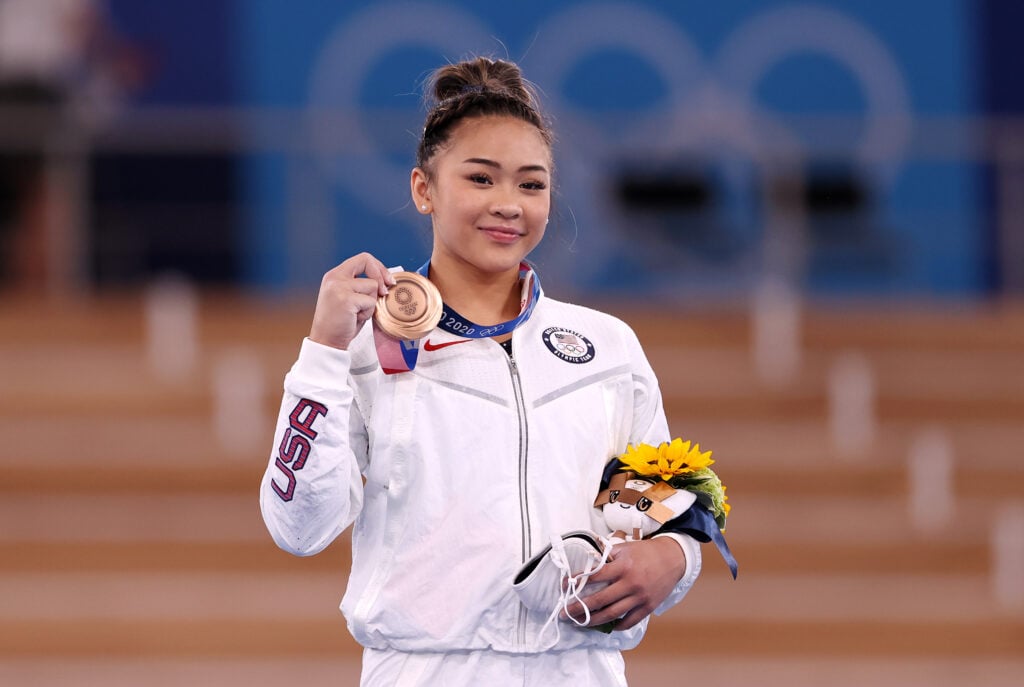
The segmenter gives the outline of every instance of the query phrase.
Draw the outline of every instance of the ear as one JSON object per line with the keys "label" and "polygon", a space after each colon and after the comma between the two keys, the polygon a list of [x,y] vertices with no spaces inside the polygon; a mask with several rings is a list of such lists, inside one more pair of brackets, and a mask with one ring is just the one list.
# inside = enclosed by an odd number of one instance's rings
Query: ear
{"label": "ear", "polygon": [[411,198],[418,212],[422,214],[430,214],[432,210],[429,185],[426,173],[420,167],[415,167],[411,173],[410,180]]}

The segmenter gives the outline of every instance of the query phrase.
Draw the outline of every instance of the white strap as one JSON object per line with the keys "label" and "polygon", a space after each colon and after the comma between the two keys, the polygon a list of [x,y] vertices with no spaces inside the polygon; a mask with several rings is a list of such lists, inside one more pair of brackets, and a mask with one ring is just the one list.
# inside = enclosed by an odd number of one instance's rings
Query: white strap
{"label": "white strap", "polygon": [[[559,584],[562,590],[558,603],[549,616],[538,635],[538,642],[542,641],[549,625],[554,623],[555,631],[554,641],[543,649],[550,649],[560,641],[560,628],[557,620],[560,613],[564,611],[568,619],[578,626],[583,627],[589,624],[591,615],[588,606],[581,596],[590,576],[602,569],[607,562],[612,548],[611,542],[602,537],[602,553],[599,559],[588,558],[583,571],[573,575],[565,550],[563,538],[552,535],[549,556],[560,572]],[[581,622],[568,613],[568,606],[574,601],[579,602],[584,612],[584,618]]]}

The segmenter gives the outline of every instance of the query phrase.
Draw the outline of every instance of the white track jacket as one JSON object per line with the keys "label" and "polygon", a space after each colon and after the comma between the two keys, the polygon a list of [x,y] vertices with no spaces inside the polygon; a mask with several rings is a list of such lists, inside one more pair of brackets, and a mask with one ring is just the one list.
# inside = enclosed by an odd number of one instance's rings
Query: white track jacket
{"label": "white track jacket", "polygon": [[[270,461],[261,485],[261,510],[267,527],[278,546],[298,556],[319,553],[354,521],[352,569],[341,607],[353,637],[365,647],[403,651],[491,650],[528,654],[550,648],[538,635],[547,615],[523,608],[511,585],[517,569],[556,535],[580,529],[609,533],[594,502],[605,464],[632,444],[670,440],[657,381],[631,328],[607,314],[541,297],[531,317],[514,331],[512,358],[492,339],[464,339],[438,328],[422,340],[415,370],[387,376],[380,370],[369,324],[345,352],[304,340],[298,360],[288,373]],[[563,623],[555,651],[587,646],[621,650],[635,647],[645,631],[646,621],[629,630],[607,634]],[[675,534],[687,553],[688,570],[658,613],[683,598],[699,572],[701,555],[694,539]]]}

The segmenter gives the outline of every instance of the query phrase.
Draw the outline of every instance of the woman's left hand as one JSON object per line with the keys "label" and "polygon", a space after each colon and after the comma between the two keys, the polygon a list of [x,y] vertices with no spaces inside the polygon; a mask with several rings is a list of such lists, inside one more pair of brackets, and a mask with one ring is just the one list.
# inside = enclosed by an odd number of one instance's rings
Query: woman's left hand
{"label": "woman's left hand", "polygon": [[[651,539],[617,544],[604,567],[589,578],[588,584],[607,583],[606,587],[584,598],[590,610],[590,622],[586,625],[594,627],[622,618],[615,625],[616,631],[629,629],[646,617],[666,599],[685,572],[686,558],[679,544],[670,537],[657,537]],[[578,601],[568,606],[568,614],[580,621],[584,620],[583,609]]]}

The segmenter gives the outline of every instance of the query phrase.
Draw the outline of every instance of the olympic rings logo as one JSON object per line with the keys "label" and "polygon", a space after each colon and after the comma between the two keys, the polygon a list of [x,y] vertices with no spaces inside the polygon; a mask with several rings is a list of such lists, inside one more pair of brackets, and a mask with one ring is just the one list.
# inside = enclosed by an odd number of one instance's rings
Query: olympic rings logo
{"label": "olympic rings logo", "polygon": [[[830,59],[849,72],[860,87],[866,102],[866,118],[855,157],[890,181],[900,166],[911,134],[910,98],[901,69],[882,41],[865,24],[838,10],[807,5],[770,8],[754,15],[736,28],[708,58],[684,28],[651,6],[617,2],[569,6],[543,20],[531,35],[537,36],[522,62],[527,74],[534,75],[560,121],[572,120],[566,130],[582,130],[587,141],[582,151],[601,158],[611,145],[627,149],[639,142],[657,141],[662,149],[692,146],[711,137],[727,142],[756,157],[766,154],[764,147],[781,143],[797,152],[804,147],[797,135],[757,103],[758,85],[773,67],[792,55],[812,53]],[[345,181],[368,178],[364,163],[372,165],[369,176],[394,178],[395,183],[359,184],[368,202],[387,213],[394,209],[394,197],[380,189],[404,186],[408,170],[377,149],[360,115],[359,92],[369,71],[388,53],[415,45],[450,55],[493,52],[495,31],[467,10],[445,5],[379,2],[341,23],[327,39],[310,75],[309,102],[313,112],[324,107],[332,116],[321,120],[311,116],[313,141],[335,177]],[[596,133],[593,123],[564,94],[572,69],[589,56],[607,48],[634,55],[653,69],[669,90],[668,106],[639,115],[616,142]],[[750,134],[751,123],[760,123],[779,135],[771,144]],[[338,164],[338,153],[357,158],[360,164]]]}
{"label": "olympic rings logo", "polygon": [[[610,161],[639,150],[656,150],[670,153],[730,150],[730,154],[760,166],[777,168],[779,159],[800,160],[810,157],[803,134],[758,100],[759,87],[775,66],[792,56],[819,56],[841,67],[859,87],[866,108],[858,135],[847,154],[873,177],[881,195],[893,186],[905,162],[913,125],[909,93],[901,67],[881,39],[864,23],[840,10],[805,4],[772,7],[755,13],[737,26],[713,51],[706,52],[681,25],[656,6],[619,2],[573,4],[548,15],[529,34],[535,37],[521,61],[525,73],[536,81],[561,129],[560,167],[566,170],[562,190],[576,224],[587,228],[586,260],[548,256],[552,274],[562,273],[561,259],[577,281],[600,280],[602,265],[616,258],[620,246],[608,228],[616,210],[600,172]],[[310,142],[329,183],[359,189],[359,201],[382,215],[392,215],[405,201],[408,167],[378,146],[369,126],[379,113],[366,114],[360,100],[364,80],[387,55],[414,46],[434,50],[441,55],[492,54],[496,32],[471,10],[441,4],[382,2],[349,16],[330,33],[311,69],[308,92]],[[593,54],[609,50],[630,55],[649,67],[664,85],[668,95],[658,106],[631,115],[630,126],[609,137],[595,113],[576,106],[568,95],[574,69]],[[765,261],[787,272],[799,259],[800,217],[776,218],[761,207],[757,189],[746,183],[737,165],[723,170],[739,201],[734,211],[769,213],[750,222],[764,226]],[[411,215],[400,219],[414,224],[420,219]]]}
{"label": "olympic rings logo", "polygon": [[574,344],[556,343],[556,348],[560,351],[568,355],[577,356],[586,353],[587,349],[585,346]]}
{"label": "olympic rings logo", "polygon": [[550,327],[541,334],[543,341],[547,348],[556,356],[564,361],[576,364],[586,363],[593,359],[595,352],[593,344],[583,335],[578,332],[558,327]]}

